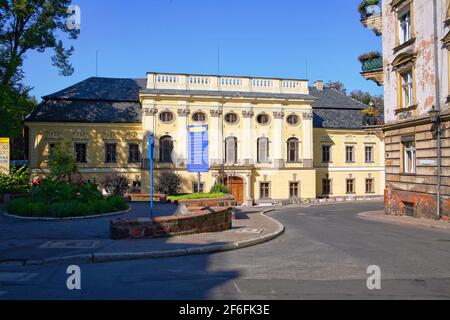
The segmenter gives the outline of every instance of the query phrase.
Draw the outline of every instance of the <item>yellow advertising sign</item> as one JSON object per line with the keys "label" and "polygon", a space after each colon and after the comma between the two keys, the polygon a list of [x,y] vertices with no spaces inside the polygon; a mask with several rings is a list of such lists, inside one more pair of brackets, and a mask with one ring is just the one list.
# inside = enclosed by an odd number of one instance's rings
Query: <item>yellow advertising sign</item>
{"label": "yellow advertising sign", "polygon": [[10,162],[10,142],[9,138],[0,138],[0,173],[9,174]]}

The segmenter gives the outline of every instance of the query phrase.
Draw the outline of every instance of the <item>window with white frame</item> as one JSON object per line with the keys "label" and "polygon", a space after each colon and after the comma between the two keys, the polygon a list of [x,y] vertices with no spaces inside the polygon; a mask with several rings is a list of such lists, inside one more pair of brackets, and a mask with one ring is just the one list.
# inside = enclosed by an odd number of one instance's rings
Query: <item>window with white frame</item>
{"label": "window with white frame", "polygon": [[413,105],[413,78],[412,69],[400,74],[401,78],[402,92],[402,107],[405,108],[409,107]]}
{"label": "window with white frame", "polygon": [[408,41],[412,38],[411,31],[411,13],[409,5],[408,7],[404,9],[398,13],[398,33],[399,31],[398,37],[399,35],[398,43],[399,45],[403,44]]}
{"label": "window with white frame", "polygon": [[405,141],[407,142],[403,142],[404,158],[404,173],[409,174],[415,174],[416,172],[416,148],[415,141]]}

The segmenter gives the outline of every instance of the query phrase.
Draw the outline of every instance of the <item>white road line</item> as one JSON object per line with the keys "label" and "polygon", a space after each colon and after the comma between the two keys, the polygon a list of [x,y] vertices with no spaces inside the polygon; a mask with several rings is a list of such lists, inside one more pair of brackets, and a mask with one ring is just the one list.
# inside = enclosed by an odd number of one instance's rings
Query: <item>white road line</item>
{"label": "white road line", "polygon": [[240,289],[235,281],[233,281],[233,283],[238,293],[241,294],[241,290]]}

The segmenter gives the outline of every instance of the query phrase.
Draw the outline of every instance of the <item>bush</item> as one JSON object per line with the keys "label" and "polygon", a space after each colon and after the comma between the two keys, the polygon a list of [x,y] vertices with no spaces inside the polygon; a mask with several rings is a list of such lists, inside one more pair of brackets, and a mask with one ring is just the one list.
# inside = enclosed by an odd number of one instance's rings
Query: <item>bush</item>
{"label": "bush", "polygon": [[217,183],[211,188],[210,193],[219,193],[228,194],[230,193],[229,189],[223,184],[221,183]]}
{"label": "bush", "polygon": [[89,202],[89,201],[102,199],[102,195],[98,189],[97,185],[90,182],[84,182],[79,184],[75,184],[60,180],[50,180],[46,179],[41,181],[40,185],[34,188],[32,197],[42,202],[50,203],[59,202],[69,202],[74,200],[78,200],[84,202]]}
{"label": "bush", "polygon": [[66,180],[70,182],[72,177],[78,173],[78,169],[76,163],[76,155],[72,145],[74,144],[69,141],[64,142],[56,144],[50,151],[47,162],[50,173],[50,178],[57,180]]}
{"label": "bush", "polygon": [[126,194],[130,186],[131,182],[132,181],[125,176],[118,174],[112,174],[114,175],[109,175],[103,178],[100,184],[106,191],[108,194],[118,196],[122,196]]}
{"label": "bush", "polygon": [[84,202],[79,200],[75,200],[63,202],[55,202],[50,204],[46,202],[35,199],[27,198],[19,198],[12,201],[6,206],[7,212],[15,215],[27,217],[47,217],[55,218],[78,217],[94,215],[117,212],[127,210],[128,206],[124,198],[115,196],[104,199],[98,199],[88,202]]}
{"label": "bush", "polygon": [[29,171],[25,166],[20,168],[16,168],[12,169],[9,175],[7,175],[0,173],[0,194],[5,194],[9,193],[13,194],[28,193],[31,191],[31,187]]}
{"label": "bush", "polygon": [[174,195],[178,194],[181,188],[182,179],[181,176],[173,172],[163,172],[158,176],[157,181],[157,188],[158,192],[168,195]]}

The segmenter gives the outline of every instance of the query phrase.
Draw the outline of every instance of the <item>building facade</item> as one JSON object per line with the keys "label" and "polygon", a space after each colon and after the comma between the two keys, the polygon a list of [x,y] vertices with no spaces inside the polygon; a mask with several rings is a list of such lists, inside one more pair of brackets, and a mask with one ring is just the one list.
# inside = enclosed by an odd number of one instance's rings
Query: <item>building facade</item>
{"label": "building facade", "polygon": [[[381,13],[370,18],[383,22],[374,24],[382,27],[383,57],[383,69],[373,71],[378,74],[382,74],[385,91],[385,125],[384,129],[386,148],[386,190],[385,197],[387,214],[432,218],[448,218],[450,209],[450,141],[449,134],[450,122],[449,103],[450,97],[449,56],[450,42],[450,0],[386,0],[381,3]],[[439,123],[431,120],[430,111],[439,111]],[[438,141],[438,129],[441,137]]]}
{"label": "building facade", "polygon": [[[150,173],[148,158],[148,136],[155,136],[155,172],[172,171],[182,175],[182,193],[208,191],[217,182],[224,181],[231,189],[239,204],[276,203],[319,198],[371,198],[383,195],[384,189],[384,148],[379,132],[364,127],[361,111],[364,105],[326,86],[320,81],[310,88],[307,80],[154,73],[148,73],[146,79],[121,79],[91,78],[54,94],[44,97],[42,102],[25,121],[29,130],[30,164],[35,175],[47,174],[46,161],[49,150],[56,143],[69,140],[73,143],[81,173],[87,179],[98,179],[113,172],[125,173],[133,182],[130,192],[149,194]],[[187,172],[188,150],[187,128],[195,125],[208,125],[210,172],[201,174],[200,191],[197,184],[197,174]]]}

